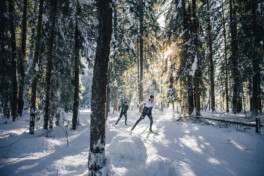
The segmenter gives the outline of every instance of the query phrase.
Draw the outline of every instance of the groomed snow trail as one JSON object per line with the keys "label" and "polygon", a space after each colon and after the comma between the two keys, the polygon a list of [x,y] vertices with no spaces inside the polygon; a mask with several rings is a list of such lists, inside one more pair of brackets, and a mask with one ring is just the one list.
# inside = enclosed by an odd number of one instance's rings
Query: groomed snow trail
{"label": "groomed snow trail", "polygon": [[[124,126],[124,117],[120,120],[118,125],[114,125],[117,119],[119,114],[111,114],[106,124],[106,151],[108,158],[108,169],[110,169],[108,175],[119,176],[210,176],[262,176],[264,172],[263,162],[264,164],[264,138],[263,134],[255,134],[254,128],[246,128],[242,127],[238,129],[232,127],[224,128],[220,128],[216,126],[201,124],[194,124],[183,122],[176,122],[177,114],[173,116],[172,112],[160,112],[154,109],[153,114],[154,122],[153,129],[158,135],[148,133],[149,123],[148,117],[141,121],[131,134],[130,130],[140,115],[137,111],[128,111],[128,124],[132,126]],[[28,128],[29,120],[27,116],[15,122],[8,121],[8,124],[0,123],[0,175],[4,176],[8,175],[13,176],[17,175],[22,176],[26,176],[65,175],[70,176],[87,175],[87,167],[89,146],[90,128],[90,110],[84,109],[80,111],[80,125],[76,131],[69,130],[69,146],[67,147],[65,135],[65,131],[60,127],[55,127],[52,133],[47,138],[42,128],[42,121],[37,123],[36,135],[28,135]],[[66,114],[66,119],[71,121],[72,114]]]}
{"label": "groomed snow trail", "polygon": [[264,144],[264,139],[263,135],[254,134],[254,128],[246,128],[242,127],[238,130],[232,127],[226,128],[220,128],[216,126],[198,124],[194,124],[182,122],[176,122],[177,114],[173,116],[173,113],[162,113],[158,111],[153,111],[154,124],[153,129],[158,135],[147,133],[149,126],[149,121],[148,117],[141,121],[131,135],[130,130],[141,114],[135,112],[128,112],[128,123],[131,127],[124,126],[124,117],[120,120],[118,125],[114,125],[118,115],[112,116],[108,119],[108,128],[107,133],[110,134],[107,141],[107,150],[111,159],[115,175],[141,176],[148,175],[157,176],[161,175],[196,176],[226,176],[224,175],[245,176],[252,175],[257,176],[263,175],[264,151],[261,149]]}

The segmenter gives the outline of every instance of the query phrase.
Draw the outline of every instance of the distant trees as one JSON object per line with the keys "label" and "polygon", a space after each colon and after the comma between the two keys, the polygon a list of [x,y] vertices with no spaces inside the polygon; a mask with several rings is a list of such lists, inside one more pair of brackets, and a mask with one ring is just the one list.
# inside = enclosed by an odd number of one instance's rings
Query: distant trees
{"label": "distant trees", "polygon": [[[177,91],[177,100],[181,103],[184,108],[186,104],[188,108],[188,115],[192,114],[192,110],[196,107],[196,115],[199,115],[199,101],[201,104],[201,108],[205,109],[209,107],[214,111],[217,107],[221,109],[224,102],[226,111],[229,112],[229,102],[232,106],[232,112],[238,113],[247,107],[256,107],[255,115],[258,110],[260,112],[262,108],[260,97],[262,97],[259,83],[263,82],[260,69],[260,65],[264,66],[260,59],[263,54],[260,48],[263,47],[260,31],[264,27],[262,22],[263,16],[262,10],[256,11],[256,6],[261,7],[264,5],[259,1],[241,1],[231,0],[225,1],[221,0],[217,1],[208,1],[182,0],[180,1],[173,1],[168,8],[166,15],[167,22],[166,38],[168,46],[172,46],[175,42],[179,47],[179,52],[173,56],[176,64],[176,77],[174,85]],[[190,76],[193,72],[193,67],[195,70],[194,79]],[[254,105],[251,103],[252,99],[256,100]],[[179,87],[180,84],[187,85]],[[253,83],[255,83],[255,91],[254,88]]]}
{"label": "distant trees", "polygon": [[[30,110],[30,116],[29,133],[34,135],[35,122],[44,116],[44,129],[53,128],[53,117],[58,115],[62,107],[65,111],[74,110],[73,121],[73,129],[76,129],[79,103],[82,89],[79,88],[83,85],[79,79],[79,75],[83,73],[84,68],[83,61],[87,61],[91,67],[95,53],[94,49],[95,39],[97,35],[94,8],[94,4],[89,2],[82,2],[77,9],[77,1],[73,0],[69,1],[62,1],[24,0],[20,2],[7,0],[1,1],[0,14],[1,21],[0,36],[1,57],[0,74],[1,89],[0,98],[0,109],[8,119],[11,113],[13,120]],[[91,83],[86,84],[86,86],[91,86]]]}
{"label": "distant trees", "polygon": [[[109,65],[107,81],[107,113],[113,107],[115,111],[123,101],[129,101],[131,109],[150,94],[154,94],[159,107],[163,110],[165,103],[178,109],[180,107],[182,116],[189,115],[200,116],[202,110],[224,110],[228,113],[231,108],[233,113],[238,113],[250,111],[257,116],[263,109],[263,51],[264,26],[263,3],[258,0],[247,0],[243,1],[233,0],[177,0],[173,1],[155,0],[119,0],[111,3],[113,11],[113,32],[109,57]],[[7,119],[11,114],[13,121],[24,114],[30,112],[30,134],[34,134],[36,120],[44,120],[44,129],[52,128],[54,116],[58,116],[59,111],[63,109],[67,112],[72,110],[72,129],[78,129],[78,111],[80,106],[92,107],[91,99],[92,95],[92,69],[95,63],[97,40],[99,34],[97,14],[95,1],[61,1],[25,0],[21,1],[2,0],[0,8],[0,18],[1,22],[0,35],[1,58],[0,63],[0,110]],[[86,70],[84,62],[88,65]]]}

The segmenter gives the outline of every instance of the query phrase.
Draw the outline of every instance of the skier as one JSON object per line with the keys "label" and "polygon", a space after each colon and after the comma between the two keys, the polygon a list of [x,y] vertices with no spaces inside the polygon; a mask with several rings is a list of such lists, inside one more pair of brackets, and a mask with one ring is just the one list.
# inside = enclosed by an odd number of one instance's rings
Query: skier
{"label": "skier", "polygon": [[120,115],[118,119],[115,124],[116,125],[117,125],[119,121],[122,117],[124,114],[125,118],[125,125],[127,125],[127,111],[129,107],[126,101],[125,101],[121,108],[120,107],[121,110]]}
{"label": "skier", "polygon": [[144,119],[145,116],[147,115],[150,121],[150,126],[149,131],[150,133],[154,133],[154,131],[152,131],[153,118],[152,115],[152,108],[153,108],[155,104],[154,100],[154,96],[152,95],[151,95],[149,100],[146,100],[140,103],[139,107],[144,104],[144,108],[142,113],[140,117],[136,122],[132,128],[131,131],[132,132],[139,122]]}

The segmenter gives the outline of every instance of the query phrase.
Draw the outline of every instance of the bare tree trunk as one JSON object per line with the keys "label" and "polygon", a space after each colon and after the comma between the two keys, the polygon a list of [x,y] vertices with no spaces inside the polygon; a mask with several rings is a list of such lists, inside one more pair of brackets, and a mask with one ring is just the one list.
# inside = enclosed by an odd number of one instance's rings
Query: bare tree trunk
{"label": "bare tree trunk", "polygon": [[52,3],[51,13],[50,17],[51,25],[51,29],[49,41],[49,47],[47,59],[48,59],[47,62],[46,81],[46,89],[45,96],[46,94],[44,113],[44,129],[48,129],[48,124],[50,116],[50,101],[51,91],[50,93],[52,75],[53,55],[53,47],[55,35],[55,27],[57,11],[57,0],[53,0]]}
{"label": "bare tree trunk", "polygon": [[74,88],[74,99],[73,110],[72,127],[73,130],[76,130],[77,124],[78,115],[79,105],[79,75],[80,61],[79,57],[80,45],[80,32],[78,26],[79,14],[80,16],[81,10],[79,5],[79,1],[76,1],[76,6],[75,23],[75,36],[74,53],[74,75],[75,79]]}
{"label": "bare tree trunk", "polygon": [[98,37],[97,42],[96,55],[94,67],[93,82],[92,89],[91,112],[92,110],[91,116],[90,139],[90,149],[88,165],[89,171],[88,175],[93,176],[101,173],[100,169],[104,167],[106,158],[105,157],[105,106],[107,99],[107,86],[109,63],[110,45],[111,41],[112,29],[112,13],[111,0],[102,0],[96,2],[97,8],[99,25],[98,28]]}
{"label": "bare tree trunk", "polygon": [[15,121],[15,120],[17,116],[17,86],[17,67],[16,50],[16,39],[15,32],[14,15],[15,14],[14,7],[14,2],[13,0],[9,0],[9,9],[10,25],[11,43],[11,60],[12,66],[12,99],[11,104],[12,108],[11,109],[13,121]]}
{"label": "bare tree trunk", "polygon": [[212,111],[215,111],[215,100],[214,85],[215,87],[214,82],[214,67],[212,46],[212,42],[211,29],[210,12],[210,2],[211,1],[207,0],[207,19],[208,17],[207,26],[208,24],[207,29],[208,37],[209,53],[210,70],[210,85],[211,91],[210,89],[211,97],[211,105]]}
{"label": "bare tree trunk", "polygon": [[19,66],[18,71],[19,69],[19,91],[18,108],[18,113],[21,117],[22,116],[24,103],[23,97],[24,95],[24,87],[25,69],[25,65],[26,47],[26,43],[27,25],[27,0],[24,0],[23,14],[22,27],[22,51],[19,62]]}
{"label": "bare tree trunk", "polygon": [[34,134],[35,121],[36,111],[36,91],[38,78],[38,74],[36,68],[38,63],[40,52],[40,47],[41,29],[42,23],[43,5],[43,1],[45,0],[40,0],[39,9],[39,13],[37,27],[37,37],[35,43],[35,51],[33,63],[32,76],[33,78],[31,88],[32,86],[31,93],[31,102],[30,119],[30,123],[29,134]]}
{"label": "bare tree trunk", "polygon": [[[143,4],[143,0],[140,0],[140,9],[139,7],[140,13],[140,35],[139,33],[140,42],[139,40],[140,46],[140,72],[139,89],[139,102],[142,102],[143,100],[143,16],[144,14],[143,7],[144,9]],[[143,106],[140,107],[140,112],[142,112]]]}

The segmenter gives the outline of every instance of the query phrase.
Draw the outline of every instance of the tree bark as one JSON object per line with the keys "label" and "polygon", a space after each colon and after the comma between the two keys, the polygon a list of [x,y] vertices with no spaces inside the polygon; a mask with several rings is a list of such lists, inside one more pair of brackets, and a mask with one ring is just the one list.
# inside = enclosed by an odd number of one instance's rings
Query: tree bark
{"label": "tree bark", "polygon": [[248,92],[250,103],[250,112],[253,112],[253,103],[252,88],[252,80],[253,79],[249,78],[248,83]]}
{"label": "tree bark", "polygon": [[22,27],[22,45],[21,49],[22,49],[20,58],[19,63],[19,90],[18,109],[18,113],[21,117],[22,116],[24,103],[24,86],[25,70],[25,66],[26,48],[27,30],[27,0],[24,0],[23,14]]}
{"label": "tree bark", "polygon": [[194,108],[194,102],[193,87],[193,77],[189,75],[188,78],[188,102],[189,106],[188,113],[190,116],[193,112]]}
{"label": "tree bark", "polygon": [[25,83],[25,88],[24,109],[26,109],[26,111],[29,107],[29,90],[31,85],[30,84],[31,75],[32,71],[33,60],[33,52],[35,37],[35,33],[37,16],[37,12],[38,0],[34,0],[34,6],[32,14],[33,12],[33,17],[30,24],[31,28],[31,35],[29,45],[29,49],[28,64],[26,72]]}
{"label": "tree bark", "polygon": [[[143,100],[143,18],[144,12],[143,8],[144,8],[143,4],[143,0],[140,0],[140,9],[139,7],[140,13],[140,31],[139,38],[140,42],[139,40],[140,46],[140,62],[139,60],[140,68],[140,72],[139,89],[139,102],[142,102]],[[142,112],[143,107],[141,106],[139,111]]]}
{"label": "tree bark", "polygon": [[74,88],[74,97],[73,112],[72,125],[72,129],[75,130],[77,126],[78,113],[79,105],[79,75],[80,61],[79,57],[80,45],[80,32],[78,27],[78,23],[80,12],[81,10],[79,5],[79,1],[76,1],[76,6],[75,23],[75,36],[74,53],[74,75],[75,79]]}
{"label": "tree bark", "polygon": [[118,111],[118,100],[117,97],[118,99],[117,94],[117,87],[114,87],[114,110],[117,111]]}
{"label": "tree bark", "polygon": [[110,111],[110,81],[111,71],[110,73],[111,67],[109,66],[108,76],[107,85],[107,96],[106,111],[106,115],[105,119],[107,120],[108,114]]}
{"label": "tree bark", "polygon": [[228,68],[227,53],[227,44],[226,35],[225,20],[224,10],[223,5],[224,1],[222,1],[222,10],[223,22],[222,26],[223,24],[223,29],[224,45],[224,51],[225,67],[225,93],[226,97],[225,95],[226,101],[226,112],[229,112],[229,94],[228,90],[229,92],[228,87]]}
{"label": "tree bark", "polygon": [[9,11],[10,25],[11,43],[11,54],[12,72],[12,99],[11,103],[12,109],[11,107],[12,117],[13,121],[15,121],[17,116],[17,79],[17,66],[16,49],[16,39],[15,32],[14,15],[15,14],[14,7],[14,2],[13,0],[9,0]]}
{"label": "tree bark", "polygon": [[40,45],[41,31],[42,23],[43,5],[43,1],[45,0],[40,0],[39,9],[39,13],[37,27],[37,34],[35,44],[35,50],[33,63],[32,76],[33,78],[31,88],[32,86],[31,93],[31,98],[30,123],[29,134],[34,134],[35,121],[36,111],[36,92],[38,77],[38,73],[36,69],[36,67],[38,63],[40,51]]}
{"label": "tree bark", "polygon": [[207,0],[207,20],[208,18],[207,25],[208,25],[207,28],[208,38],[209,54],[210,70],[210,87],[211,91],[210,89],[211,97],[211,105],[212,111],[215,111],[215,95],[214,91],[215,93],[214,86],[215,88],[214,81],[214,64],[213,59],[212,42],[211,28],[210,13],[210,2],[211,1]]}
{"label": "tree bark", "polygon": [[92,90],[91,111],[90,144],[90,149],[88,165],[89,171],[89,175],[94,176],[99,173],[100,175],[100,169],[104,167],[106,158],[105,157],[105,105],[107,101],[107,84],[109,64],[110,47],[112,31],[112,13],[111,0],[102,0],[100,1],[96,1],[98,16],[99,25],[98,28],[98,35],[96,51],[96,56],[94,66],[93,81]]}
{"label": "tree bark", "polygon": [[200,94],[199,90],[200,76],[200,60],[198,56],[198,32],[197,34],[198,26],[198,22],[196,12],[196,0],[192,0],[192,9],[193,27],[193,37],[195,50],[195,54],[197,58],[197,68],[195,72],[194,84],[195,88],[195,93],[196,111],[196,116],[200,116]]}
{"label": "tree bark", "polygon": [[8,26],[9,21],[8,17],[4,14],[8,14],[8,8],[7,4],[8,0],[3,0],[1,1],[0,2],[0,19],[1,23],[0,30],[0,51],[1,55],[0,64],[0,78],[1,86],[0,84],[0,89],[1,101],[3,110],[3,114],[5,118],[9,118],[10,116],[10,109],[9,105],[10,97],[10,77],[10,62],[9,41],[8,30],[9,24]]}
{"label": "tree bark", "polygon": [[231,39],[231,58],[230,56],[232,63],[232,76],[234,81],[233,82],[233,93],[232,104],[233,108],[232,109],[233,113],[238,113],[242,111],[242,100],[240,96],[241,87],[240,82],[240,75],[238,69],[238,61],[237,52],[238,48],[236,40],[237,30],[236,13],[236,9],[237,8],[233,7],[233,0],[229,0],[230,12],[230,21]]}
{"label": "tree bark", "polygon": [[[259,100],[261,103],[260,96],[260,75],[259,60],[258,55],[254,53],[252,53],[253,65],[253,103],[253,114],[256,116],[258,116],[259,104]],[[257,5],[256,0],[251,0],[251,6],[252,24],[252,28],[253,36],[252,36],[254,44],[254,48],[258,46],[257,34],[258,35],[256,30],[257,28],[257,22],[256,15]]]}
{"label": "tree bark", "polygon": [[[182,7],[183,27],[184,34],[183,35],[183,43],[184,43],[182,47],[183,47],[183,52],[182,50],[183,55],[182,56],[184,60],[187,60],[188,56],[188,46],[186,44],[189,39],[190,36],[188,34],[188,16],[186,12],[186,5],[185,0],[182,0]],[[194,109],[193,88],[193,80],[192,76],[188,75],[187,77],[188,91],[188,104],[189,106],[188,110],[188,114],[191,115]]]}
{"label": "tree bark", "polygon": [[47,63],[46,80],[46,90],[45,95],[46,95],[44,111],[44,129],[48,129],[48,124],[50,117],[50,99],[51,93],[50,93],[52,73],[53,61],[53,47],[55,35],[55,27],[57,11],[57,0],[53,0],[52,3],[51,13],[50,18],[51,24],[51,28],[49,40],[49,44],[48,45],[49,47],[47,59]]}

